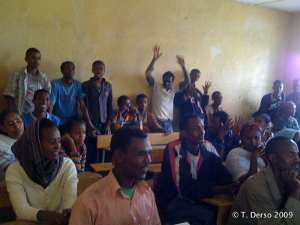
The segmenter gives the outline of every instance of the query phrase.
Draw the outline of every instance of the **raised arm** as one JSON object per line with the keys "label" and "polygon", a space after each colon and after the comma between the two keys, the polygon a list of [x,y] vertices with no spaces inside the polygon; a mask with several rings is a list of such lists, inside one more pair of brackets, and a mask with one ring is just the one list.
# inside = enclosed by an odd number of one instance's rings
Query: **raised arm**
{"label": "raised arm", "polygon": [[189,75],[186,69],[184,60],[183,56],[181,56],[177,55],[176,57],[179,64],[182,68],[184,75],[184,81],[182,81],[179,85],[180,90],[181,90],[185,87],[191,83],[191,80]]}
{"label": "raised arm", "polygon": [[149,85],[152,86],[154,86],[154,81],[155,81],[152,75],[153,67],[156,61],[156,60],[163,54],[159,52],[160,48],[160,47],[156,45],[153,47],[153,51],[154,55],[152,60],[146,71],[145,75]]}

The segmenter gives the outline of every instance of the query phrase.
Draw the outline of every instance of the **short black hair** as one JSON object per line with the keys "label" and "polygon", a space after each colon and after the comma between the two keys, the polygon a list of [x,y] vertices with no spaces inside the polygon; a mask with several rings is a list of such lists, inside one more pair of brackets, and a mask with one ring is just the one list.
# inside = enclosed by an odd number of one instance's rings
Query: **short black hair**
{"label": "short black hair", "polygon": [[29,58],[32,52],[33,53],[37,53],[41,54],[39,50],[35,48],[30,48],[28,49],[27,50],[25,56],[27,58]]}
{"label": "short black hair", "polygon": [[217,111],[219,112],[214,112],[212,115],[212,116],[220,118],[220,122],[224,124],[225,124],[227,120],[229,117],[229,115],[224,111]]}
{"label": "short black hair", "polygon": [[266,145],[265,149],[265,153],[268,159],[268,155],[271,154],[278,154],[280,150],[282,147],[282,145],[280,145],[280,142],[289,141],[287,142],[292,142],[296,144],[293,140],[286,137],[280,136],[276,137],[275,137],[269,140]]}
{"label": "short black hair", "polygon": [[125,95],[123,95],[119,97],[117,102],[118,104],[119,106],[123,100],[128,99],[129,99],[129,97]]}
{"label": "short black hair", "polygon": [[126,151],[128,147],[131,143],[131,139],[135,137],[136,138],[143,138],[143,139],[147,138],[147,134],[142,130],[138,128],[132,127],[123,127],[119,129],[113,134],[110,145],[111,151],[113,156],[116,149],[118,149],[124,152],[126,152]]}
{"label": "short black hair", "polygon": [[212,93],[212,99],[214,99],[215,98],[217,94],[221,94],[221,92],[220,91],[216,91]]}
{"label": "short black hair", "polygon": [[61,70],[62,71],[65,67],[67,64],[72,64],[74,67],[75,70],[75,64],[73,62],[69,61],[66,61],[62,63],[60,68]]}
{"label": "short black hair", "polygon": [[175,78],[172,72],[170,71],[168,71],[164,73],[162,77],[164,80],[164,77],[169,77],[173,78],[173,80],[174,82]]}
{"label": "short black hair", "polygon": [[254,116],[257,117],[259,116],[262,117],[265,123],[267,123],[267,124],[271,122],[271,119],[269,115],[264,113],[259,113]]}
{"label": "short black hair", "polygon": [[144,98],[148,99],[146,95],[144,94],[139,94],[138,96],[137,94],[136,101],[137,103],[139,99]]}
{"label": "short black hair", "polygon": [[4,110],[3,110],[0,115],[0,125],[2,125],[3,127],[4,123],[5,117],[12,112],[16,113],[16,114],[20,115],[17,111],[8,109]]}
{"label": "short black hair", "polygon": [[34,94],[33,99],[37,99],[36,98],[39,93],[48,93],[50,96],[50,92],[48,90],[44,89],[39,89],[41,90],[37,90]]}
{"label": "short black hair", "polygon": [[201,73],[199,69],[192,69],[190,73],[191,74],[197,72],[195,73],[200,73],[201,76]]}
{"label": "short black hair", "polygon": [[283,81],[279,80],[275,80],[273,84],[273,86],[277,84],[282,85],[283,85]]}
{"label": "short black hair", "polygon": [[182,117],[179,123],[179,125],[180,131],[185,130],[186,130],[188,126],[189,120],[193,118],[198,118],[196,117],[201,118],[196,114],[187,114],[183,117]]}
{"label": "short black hair", "polygon": [[92,65],[92,69],[93,67],[94,69],[95,65],[99,64],[104,66],[105,69],[105,65],[104,62],[103,62],[99,60],[96,61],[94,61]]}
{"label": "short black hair", "polygon": [[46,118],[42,118],[41,120],[40,118],[39,127],[39,137],[41,140],[42,134],[42,130],[45,129],[56,127],[57,129],[57,124],[53,121],[50,120]]}
{"label": "short black hair", "polygon": [[73,116],[71,117],[64,122],[59,128],[60,132],[62,136],[67,132],[68,133],[70,133],[73,128],[78,124],[85,124],[85,123],[80,117],[76,116]]}

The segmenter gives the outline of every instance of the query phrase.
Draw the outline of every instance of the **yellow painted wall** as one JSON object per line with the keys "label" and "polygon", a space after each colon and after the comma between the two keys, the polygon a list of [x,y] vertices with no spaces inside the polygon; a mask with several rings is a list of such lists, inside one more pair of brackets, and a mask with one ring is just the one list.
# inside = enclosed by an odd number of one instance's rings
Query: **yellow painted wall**
{"label": "yellow painted wall", "polygon": [[[35,47],[41,51],[42,55],[41,71],[47,74],[51,80],[61,77],[59,67],[63,61],[70,60],[76,64],[76,79],[84,81],[92,77],[91,68],[92,62],[99,59],[104,61],[106,65],[106,79],[113,84],[113,90],[115,107],[118,96],[126,94],[134,101],[134,97],[141,92],[151,96],[151,91],[144,77],[144,73],[152,57],[152,46],[156,44],[160,45],[163,52],[161,59],[156,63],[154,74],[155,78],[160,81],[162,74],[170,69],[176,76],[175,83],[179,83],[183,76],[180,68],[177,64],[175,58],[176,54],[184,55],[188,69],[199,68],[202,73],[201,80],[196,84],[201,91],[205,80],[211,80],[213,84],[209,94],[219,89],[223,94],[224,98],[223,108],[233,115],[242,115],[247,117],[258,108],[262,96],[271,91],[273,80],[284,77],[285,63],[285,56],[288,43],[290,22],[292,18],[291,14],[225,0],[81,0],[48,1],[43,0],[0,0],[0,92],[3,92],[9,72],[18,67],[26,65],[24,58],[26,48]],[[1,95],[0,101],[2,110],[4,107],[4,99]]]}
{"label": "yellow painted wall", "polygon": [[293,92],[292,85],[292,81],[296,78],[300,78],[300,28],[299,30],[300,24],[300,13],[296,14],[293,14],[292,17],[291,23],[289,45],[286,60],[286,73],[284,81],[285,85],[285,93],[288,94],[292,92]]}

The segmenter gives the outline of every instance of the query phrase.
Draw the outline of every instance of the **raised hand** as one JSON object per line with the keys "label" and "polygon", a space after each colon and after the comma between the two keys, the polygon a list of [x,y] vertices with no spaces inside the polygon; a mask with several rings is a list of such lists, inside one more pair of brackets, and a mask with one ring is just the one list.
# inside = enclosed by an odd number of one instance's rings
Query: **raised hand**
{"label": "raised hand", "polygon": [[298,173],[292,170],[286,170],[281,173],[281,177],[282,181],[286,184],[289,190],[291,196],[295,197],[293,198],[299,199],[300,193],[300,182],[298,178],[297,179]]}
{"label": "raised hand", "polygon": [[243,117],[239,116],[237,118],[236,116],[233,123],[232,130],[233,132],[236,137],[239,137],[241,128],[243,125],[244,121]]}
{"label": "raised hand", "polygon": [[218,134],[218,139],[222,139],[229,131],[231,129],[232,119],[230,118],[229,117],[225,123],[223,123],[225,124],[221,123],[221,127]]}
{"label": "raised hand", "polygon": [[202,86],[205,94],[208,93],[209,88],[213,85],[212,84],[210,81],[206,81],[204,86]]}
{"label": "raised hand", "polygon": [[183,67],[185,67],[185,64],[183,56],[177,55],[176,58],[177,58],[177,62]]}
{"label": "raised hand", "polygon": [[160,47],[156,45],[153,47],[153,52],[154,54],[153,59],[156,60],[159,58],[160,58],[160,57],[163,53],[158,52],[160,51]]}

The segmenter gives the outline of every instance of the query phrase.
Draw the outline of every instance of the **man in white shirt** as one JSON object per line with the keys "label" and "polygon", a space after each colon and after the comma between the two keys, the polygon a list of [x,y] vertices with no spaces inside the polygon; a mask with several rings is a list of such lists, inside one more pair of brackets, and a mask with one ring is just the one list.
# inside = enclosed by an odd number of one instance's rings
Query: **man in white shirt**
{"label": "man in white shirt", "polygon": [[153,67],[157,59],[163,54],[159,52],[160,48],[158,46],[154,46],[153,50],[154,54],[153,58],[145,73],[146,79],[151,87],[153,87],[152,100],[152,111],[161,127],[173,133],[172,123],[173,117],[173,101],[175,93],[183,89],[186,85],[190,84],[190,77],[186,69],[184,60],[182,56],[176,56],[179,63],[184,73],[184,82],[182,82],[178,85],[172,85],[173,81],[174,81],[174,77],[173,73],[169,71],[163,74],[162,78],[163,82],[162,84],[155,81],[154,77],[152,75]]}

